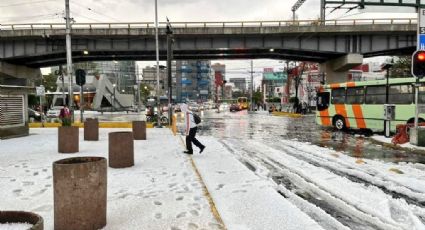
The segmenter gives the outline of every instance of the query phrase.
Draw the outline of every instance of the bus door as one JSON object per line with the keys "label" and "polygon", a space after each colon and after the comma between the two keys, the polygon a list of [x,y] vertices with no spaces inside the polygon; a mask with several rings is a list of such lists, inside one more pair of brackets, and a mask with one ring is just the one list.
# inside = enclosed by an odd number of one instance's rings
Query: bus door
{"label": "bus door", "polygon": [[317,108],[316,115],[316,123],[320,125],[326,126],[330,126],[332,125],[328,110],[330,101],[330,93],[328,92],[320,92],[317,94],[316,101]]}
{"label": "bus door", "polygon": [[320,111],[327,110],[329,106],[330,97],[330,93],[328,92],[321,92],[317,94],[317,103],[316,101],[317,106],[317,110]]}

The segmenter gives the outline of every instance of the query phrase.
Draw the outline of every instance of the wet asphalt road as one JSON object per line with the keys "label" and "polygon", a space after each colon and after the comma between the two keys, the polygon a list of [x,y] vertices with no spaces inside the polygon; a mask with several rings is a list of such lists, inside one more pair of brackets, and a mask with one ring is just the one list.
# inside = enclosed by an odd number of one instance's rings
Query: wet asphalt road
{"label": "wet asphalt road", "polygon": [[214,110],[208,110],[202,113],[202,125],[199,129],[199,135],[210,135],[222,139],[228,138],[237,139],[261,139],[269,143],[276,139],[280,139],[295,140],[303,142],[308,142],[316,145],[333,149],[354,157],[372,159],[379,159],[388,162],[408,162],[425,163],[425,155],[417,154],[411,152],[407,150],[399,150],[387,147],[371,142],[370,138],[361,133],[352,130],[343,132],[337,131],[327,128],[323,128],[315,124],[315,118],[313,114],[304,116],[300,118],[280,117],[270,115],[266,112],[256,112],[249,115],[247,111],[231,112],[227,111],[218,113]]}

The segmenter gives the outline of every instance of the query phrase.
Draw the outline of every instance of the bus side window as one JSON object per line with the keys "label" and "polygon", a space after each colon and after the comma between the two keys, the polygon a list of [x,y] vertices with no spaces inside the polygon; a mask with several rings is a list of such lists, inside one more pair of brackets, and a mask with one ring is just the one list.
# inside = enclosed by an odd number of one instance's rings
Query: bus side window
{"label": "bus side window", "polygon": [[386,86],[367,86],[366,91],[366,96],[365,103],[368,104],[385,104],[386,96]]}
{"label": "bus side window", "polygon": [[334,104],[343,104],[345,103],[345,99],[346,95],[345,88],[337,88],[332,90],[332,94],[331,103]]}
{"label": "bus side window", "polygon": [[317,107],[318,111],[322,111],[327,109],[329,106],[330,93],[328,92],[322,92],[317,94]]}

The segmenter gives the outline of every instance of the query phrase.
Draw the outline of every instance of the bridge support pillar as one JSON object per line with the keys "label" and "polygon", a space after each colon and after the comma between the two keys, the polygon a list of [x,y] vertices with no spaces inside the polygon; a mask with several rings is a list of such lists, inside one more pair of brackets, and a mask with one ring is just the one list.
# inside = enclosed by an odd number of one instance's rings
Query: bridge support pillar
{"label": "bridge support pillar", "polygon": [[0,84],[5,85],[15,85],[24,86],[28,85],[26,80],[34,80],[41,77],[41,72],[39,68],[28,68],[30,67],[16,65],[3,62],[0,61]]}
{"label": "bridge support pillar", "polygon": [[348,73],[349,70],[363,63],[363,55],[359,54],[351,53],[342,57],[328,61],[324,63],[321,63],[319,67],[321,73],[325,73],[326,75],[326,84],[346,82],[347,81]]}

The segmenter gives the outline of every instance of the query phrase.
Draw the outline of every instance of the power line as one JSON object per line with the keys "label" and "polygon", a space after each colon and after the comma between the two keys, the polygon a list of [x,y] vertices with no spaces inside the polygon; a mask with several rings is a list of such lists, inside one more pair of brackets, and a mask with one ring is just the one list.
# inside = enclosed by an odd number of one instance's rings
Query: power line
{"label": "power line", "polygon": [[48,2],[57,1],[55,0],[39,0],[41,1],[37,1],[25,2],[15,3],[4,5],[0,5],[0,8],[5,7],[11,7],[23,5],[35,4]]}
{"label": "power line", "polygon": [[77,6],[81,8],[85,9],[94,13],[102,16],[108,18],[112,19],[112,20],[120,22],[121,21],[117,19],[108,15],[101,13],[97,11],[90,7],[88,7],[76,2],[71,2],[73,3]]}

